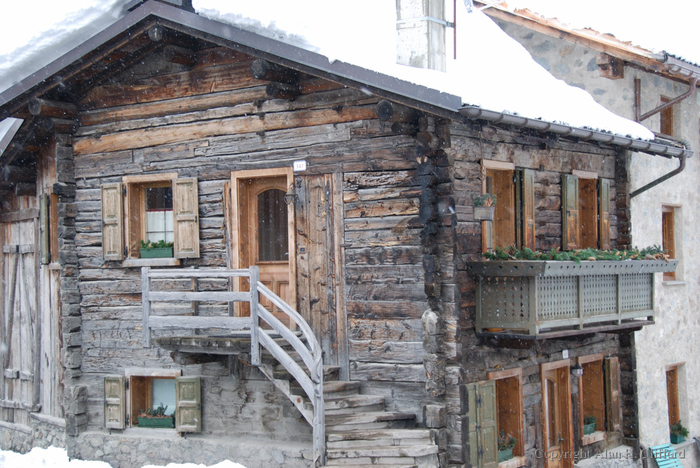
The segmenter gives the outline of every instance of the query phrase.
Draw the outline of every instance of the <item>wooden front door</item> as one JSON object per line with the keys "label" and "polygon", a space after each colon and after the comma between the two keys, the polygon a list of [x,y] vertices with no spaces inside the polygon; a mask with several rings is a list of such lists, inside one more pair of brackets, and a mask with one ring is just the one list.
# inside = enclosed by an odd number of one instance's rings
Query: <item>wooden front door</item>
{"label": "wooden front door", "polygon": [[541,368],[542,396],[542,421],[545,462],[545,468],[573,468],[573,448],[571,406],[570,394],[569,361],[565,360],[552,363],[543,364]]}
{"label": "wooden front door", "polygon": [[[276,170],[247,171],[232,174],[234,218],[236,227],[234,238],[236,259],[235,268],[247,268],[251,266],[258,266],[260,271],[260,281],[283,300],[296,309],[296,284],[294,278],[294,245],[293,241],[294,225],[294,205],[285,203],[285,196],[290,186],[291,176],[286,169]],[[288,317],[266,300],[262,300],[261,304],[270,310],[285,324],[293,327]],[[242,307],[242,315],[246,315],[250,312],[246,307]],[[245,284],[241,287],[247,290],[249,285]]]}

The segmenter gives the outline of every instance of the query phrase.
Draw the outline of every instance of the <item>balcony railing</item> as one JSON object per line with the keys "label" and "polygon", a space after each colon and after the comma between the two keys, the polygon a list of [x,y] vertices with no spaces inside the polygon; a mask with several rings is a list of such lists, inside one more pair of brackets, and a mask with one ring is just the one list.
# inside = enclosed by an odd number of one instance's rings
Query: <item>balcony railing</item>
{"label": "balcony railing", "polygon": [[476,279],[476,333],[498,333],[536,338],[540,337],[572,335],[602,331],[638,327],[653,323],[654,317],[654,273],[675,271],[677,260],[666,262],[662,260],[636,260],[632,261],[585,261],[578,263],[570,261],[497,261],[469,262],[468,273]]}

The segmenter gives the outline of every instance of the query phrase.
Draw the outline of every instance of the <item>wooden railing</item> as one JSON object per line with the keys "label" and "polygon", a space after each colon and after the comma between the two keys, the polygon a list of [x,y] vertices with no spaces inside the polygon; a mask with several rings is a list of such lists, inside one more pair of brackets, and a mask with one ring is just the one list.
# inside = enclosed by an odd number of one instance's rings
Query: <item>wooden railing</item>
{"label": "wooden railing", "polygon": [[468,273],[476,279],[476,332],[496,332],[534,337],[550,335],[571,335],[611,329],[640,326],[653,323],[654,315],[654,272],[675,271],[677,261],[649,260],[628,261],[586,261],[578,263],[570,261],[499,261],[469,262]]}
{"label": "wooden railing", "polygon": [[[251,364],[258,367],[262,365],[260,345],[264,347],[297,381],[313,405],[313,416],[310,422],[313,429],[313,445],[315,465],[325,465],[325,435],[322,350],[311,328],[301,315],[260,282],[258,267],[253,266],[248,269],[211,269],[207,270],[163,269],[153,270],[147,267],[142,268],[143,342],[144,347],[151,347],[151,330],[215,329],[249,333]],[[202,279],[227,279],[230,285],[233,278],[249,278],[250,291],[153,291],[152,280],[191,280],[193,284]],[[206,316],[175,314],[152,314],[152,302],[190,302],[197,303],[203,301],[229,304],[225,309],[229,315],[210,315]],[[289,318],[297,326],[302,338],[292,331],[259,302],[261,295]],[[306,368],[306,372],[270,335],[270,331],[263,328],[261,321],[267,324],[297,352]],[[250,317],[234,317],[232,304],[236,302],[247,302],[250,306]]]}

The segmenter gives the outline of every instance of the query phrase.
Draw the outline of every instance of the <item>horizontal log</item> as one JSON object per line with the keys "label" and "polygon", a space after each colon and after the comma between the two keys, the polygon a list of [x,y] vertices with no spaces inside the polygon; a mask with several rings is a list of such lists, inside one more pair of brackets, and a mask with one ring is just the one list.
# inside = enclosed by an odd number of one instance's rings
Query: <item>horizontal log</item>
{"label": "horizontal log", "polygon": [[346,286],[348,301],[427,301],[423,283],[422,283],[404,284],[353,284]]}
{"label": "horizontal log", "polygon": [[[346,203],[364,201],[372,201],[386,199],[418,198],[421,193],[420,187],[397,187],[387,186],[387,187],[363,189],[360,189],[356,191],[345,191],[343,194],[343,201]],[[386,182],[390,185],[390,180]]]}
{"label": "horizontal log", "polygon": [[218,317],[182,316],[170,316],[166,317],[162,316],[149,316],[148,321],[149,327],[153,329],[190,329],[217,328],[229,330],[250,330],[251,326],[251,319],[248,317],[228,317],[224,316]]}
{"label": "horizontal log", "polygon": [[378,247],[352,248],[346,248],[345,255],[345,259],[346,265],[394,265],[421,264],[422,260],[422,251],[421,246],[414,246]]}
{"label": "horizontal log", "polygon": [[40,411],[42,405],[38,404],[31,404],[19,401],[1,399],[0,402],[0,407],[4,408],[19,409],[25,410],[31,412],[35,412]]}
{"label": "horizontal log", "polygon": [[415,215],[419,214],[420,202],[416,197],[411,199],[382,200],[350,203],[346,203],[345,208],[345,215],[347,218],[370,217],[374,217],[408,215]]}
{"label": "horizontal log", "polygon": [[197,60],[197,57],[195,52],[189,49],[173,45],[166,45],[163,50],[163,56],[166,61],[191,67],[195,65]]}
{"label": "horizontal log", "polygon": [[391,186],[396,187],[414,186],[418,185],[414,170],[405,170],[404,171],[368,172],[344,173],[343,178],[344,191],[351,191],[365,189],[376,188],[385,189]]}
{"label": "horizontal log", "polygon": [[354,340],[368,340],[391,341],[399,342],[422,341],[423,333],[423,327],[421,319],[386,319],[384,320],[353,317],[348,319],[348,338]]}
{"label": "horizontal log", "polygon": [[395,342],[380,340],[365,340],[361,341],[349,339],[349,355],[351,361],[383,363],[395,363],[414,364],[423,363],[424,350],[422,341],[408,342],[409,341]]}
{"label": "horizontal log", "polygon": [[15,188],[15,192],[14,192],[16,196],[35,196],[37,192],[37,185],[34,183],[20,183],[22,182],[16,184]]}
{"label": "horizontal log", "polygon": [[228,357],[224,355],[209,354],[201,353],[182,353],[174,350],[170,355],[175,363],[181,365],[196,365],[217,362],[227,362]]}
{"label": "horizontal log", "polygon": [[217,278],[240,277],[245,277],[249,276],[250,272],[248,269],[222,269],[220,270],[209,270],[205,271],[189,270],[179,270],[175,271],[159,270],[149,270],[148,274],[150,278],[161,279],[178,279],[201,278]]}
{"label": "horizontal log", "polygon": [[268,114],[263,117],[254,116],[240,117],[198,123],[186,125],[174,125],[156,128],[121,132],[117,134],[104,135],[100,138],[89,137],[77,139],[74,143],[74,155],[80,155],[98,153],[104,153],[129,149],[134,149],[181,142],[210,137],[311,126],[370,119],[375,117],[374,111],[370,108],[361,107],[359,108],[345,108],[339,112],[327,109],[319,110],[308,110],[290,113]]}
{"label": "horizontal log", "polygon": [[377,115],[380,120],[388,122],[416,123],[422,113],[416,109],[387,100],[382,100],[376,105]]}
{"label": "horizontal log", "polygon": [[362,381],[392,381],[415,382],[423,382],[427,381],[426,371],[422,364],[402,364],[396,363],[394,364],[351,362],[350,367],[350,379]]}
{"label": "horizontal log", "polygon": [[35,116],[50,117],[73,120],[78,116],[78,110],[77,105],[73,103],[36,98],[28,102],[28,109],[31,115]]}
{"label": "horizontal log", "polygon": [[346,305],[348,319],[352,318],[357,319],[376,319],[380,320],[393,319],[420,319],[425,311],[429,309],[429,303],[416,301],[412,302],[402,301],[357,301],[349,300]]}
{"label": "horizontal log", "polygon": [[42,118],[40,125],[40,129],[44,132],[51,133],[64,133],[73,134],[78,130],[80,123],[76,120],[56,118],[48,118]]}
{"label": "horizontal log", "polygon": [[256,79],[277,82],[294,84],[299,82],[300,76],[298,71],[261,59],[252,61],[251,66],[251,73]]}
{"label": "horizontal log", "polygon": [[266,87],[266,93],[268,97],[275,99],[284,99],[290,101],[294,100],[301,95],[301,88],[298,84],[294,84],[275,82],[270,82]]}

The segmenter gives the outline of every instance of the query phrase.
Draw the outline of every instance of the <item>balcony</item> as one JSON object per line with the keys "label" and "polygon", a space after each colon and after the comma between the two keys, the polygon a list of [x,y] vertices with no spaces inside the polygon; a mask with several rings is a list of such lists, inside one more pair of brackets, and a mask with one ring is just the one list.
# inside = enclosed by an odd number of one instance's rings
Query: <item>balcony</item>
{"label": "balcony", "polygon": [[472,262],[468,263],[468,274],[476,279],[476,333],[512,338],[529,339],[555,338],[600,332],[611,332],[633,328],[637,328],[654,323],[654,273],[675,271],[677,260],[635,260],[631,261],[585,261],[578,263],[567,261],[492,261]]}

